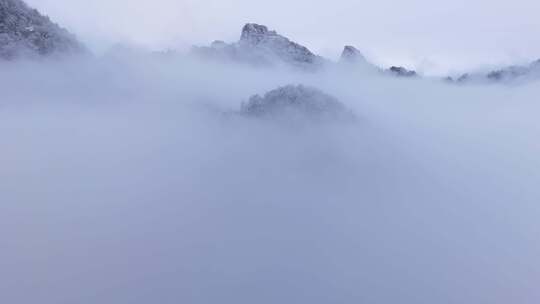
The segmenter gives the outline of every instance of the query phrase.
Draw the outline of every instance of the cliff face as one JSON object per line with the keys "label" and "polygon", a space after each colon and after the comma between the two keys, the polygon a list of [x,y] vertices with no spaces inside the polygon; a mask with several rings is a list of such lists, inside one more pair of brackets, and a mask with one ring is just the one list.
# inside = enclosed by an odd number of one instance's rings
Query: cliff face
{"label": "cliff face", "polygon": [[83,52],[84,48],[73,35],[53,22],[47,17],[41,14],[36,10],[31,8],[21,0],[0,0],[0,59],[13,59],[21,57],[29,57],[49,55],[56,53],[74,53]]}

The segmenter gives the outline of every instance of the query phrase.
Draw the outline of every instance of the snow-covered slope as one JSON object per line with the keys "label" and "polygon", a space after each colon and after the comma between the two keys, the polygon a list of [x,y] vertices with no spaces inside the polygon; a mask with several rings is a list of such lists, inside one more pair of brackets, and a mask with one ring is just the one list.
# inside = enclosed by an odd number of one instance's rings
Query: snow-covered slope
{"label": "snow-covered slope", "polygon": [[0,59],[12,59],[20,57],[47,55],[58,53],[75,53],[83,51],[84,47],[77,41],[75,37],[66,30],[51,22],[49,18],[41,14],[36,10],[31,8],[21,0],[0,0]]}

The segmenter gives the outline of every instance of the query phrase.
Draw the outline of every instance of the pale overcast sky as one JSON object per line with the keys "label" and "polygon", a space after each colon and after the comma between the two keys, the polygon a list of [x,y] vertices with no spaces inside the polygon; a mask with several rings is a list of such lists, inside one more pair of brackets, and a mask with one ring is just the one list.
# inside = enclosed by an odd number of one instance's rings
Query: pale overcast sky
{"label": "pale overcast sky", "polygon": [[356,45],[371,61],[381,65],[400,64],[430,72],[466,69],[483,65],[522,62],[540,58],[540,0],[459,0],[447,1],[425,0],[409,0],[405,1],[387,0],[366,1],[350,0],[319,1],[313,0],[280,0],[266,1],[244,0],[155,0],[151,1],[123,0],[27,0],[27,2],[75,33],[94,50],[100,51],[117,42],[127,42],[155,49],[186,47],[192,44],[205,44],[215,40],[233,41],[237,39],[242,25],[247,22],[261,23],[327,57],[337,58],[344,44]]}

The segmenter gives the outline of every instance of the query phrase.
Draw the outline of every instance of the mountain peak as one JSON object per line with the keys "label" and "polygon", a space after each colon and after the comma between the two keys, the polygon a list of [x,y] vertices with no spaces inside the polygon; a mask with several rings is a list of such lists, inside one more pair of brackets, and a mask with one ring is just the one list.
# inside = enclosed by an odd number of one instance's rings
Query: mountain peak
{"label": "mountain peak", "polygon": [[314,70],[322,67],[326,62],[323,58],[314,54],[306,47],[294,42],[263,25],[252,23],[248,23],[242,29],[241,39],[236,43],[229,44],[219,41],[215,42],[209,47],[202,47],[194,48],[195,53],[206,57],[229,60],[248,63],[261,66],[268,65],[287,65],[309,70]]}
{"label": "mountain peak", "polygon": [[345,46],[341,55],[341,61],[344,62],[361,62],[365,61],[365,59],[361,52],[353,46],[349,45]]}

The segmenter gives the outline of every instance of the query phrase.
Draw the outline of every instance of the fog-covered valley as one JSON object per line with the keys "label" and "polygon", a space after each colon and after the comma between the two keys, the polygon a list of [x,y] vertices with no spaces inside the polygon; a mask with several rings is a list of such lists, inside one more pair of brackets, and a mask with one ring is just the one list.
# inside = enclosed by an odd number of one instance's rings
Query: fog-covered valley
{"label": "fog-covered valley", "polygon": [[[181,59],[137,55],[120,58],[80,59],[61,62],[4,63],[0,72],[3,96],[1,107],[2,169],[0,173],[2,240],[2,297],[14,303],[179,303],[363,302],[368,303],[531,303],[540,296],[535,284],[540,279],[538,206],[540,173],[538,156],[537,83],[517,87],[495,86],[462,87],[423,80],[401,80],[341,70],[310,74],[213,64]],[[359,117],[355,122],[303,122],[284,124],[271,119],[261,120],[235,114],[249,97],[289,83],[314,86],[337,98]]]}
{"label": "fog-covered valley", "polygon": [[[433,78],[407,77],[363,63],[337,63],[306,70],[303,66],[321,59],[272,32],[263,48],[256,49],[251,45],[218,43],[217,49],[204,49],[204,56],[182,53],[151,53],[138,49],[118,48],[103,55],[78,54],[62,57],[0,61],[0,303],[126,303],[383,303],[471,303],[532,304],[540,301],[540,206],[539,110],[540,82],[536,80],[498,83],[456,83]],[[294,51],[303,68],[291,64],[285,54],[272,52],[273,43]],[[284,65],[251,64],[253,60],[277,55]],[[219,61],[207,58],[219,54]]]}

